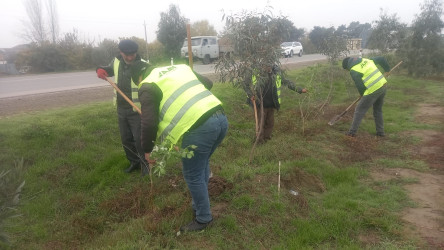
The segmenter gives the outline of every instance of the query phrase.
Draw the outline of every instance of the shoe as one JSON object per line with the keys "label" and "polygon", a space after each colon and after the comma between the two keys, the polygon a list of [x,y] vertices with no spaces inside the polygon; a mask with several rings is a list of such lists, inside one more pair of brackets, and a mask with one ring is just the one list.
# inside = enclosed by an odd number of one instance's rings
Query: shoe
{"label": "shoe", "polygon": [[190,223],[186,225],[181,227],[180,230],[182,232],[188,232],[201,231],[208,227],[212,222],[214,220],[212,220],[209,222],[205,223],[201,223],[194,219],[194,220],[190,222]]}
{"label": "shoe", "polygon": [[385,136],[384,132],[378,132],[377,131],[376,136],[381,137],[385,137]]}
{"label": "shoe", "polygon": [[344,135],[351,137],[356,137],[356,134],[354,133],[348,132]]}
{"label": "shoe", "polygon": [[124,170],[124,172],[129,173],[133,172],[133,171],[141,169],[140,168],[140,164],[131,164],[128,168]]}

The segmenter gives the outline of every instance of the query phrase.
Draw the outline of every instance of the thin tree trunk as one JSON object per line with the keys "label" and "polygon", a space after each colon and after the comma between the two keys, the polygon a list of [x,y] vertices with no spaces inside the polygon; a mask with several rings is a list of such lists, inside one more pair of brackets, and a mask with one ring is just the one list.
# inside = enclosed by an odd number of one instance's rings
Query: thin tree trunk
{"label": "thin tree trunk", "polygon": [[[260,137],[260,136],[263,132],[264,126],[264,115],[263,100],[263,96],[261,96],[260,99],[260,115],[259,117],[261,118],[259,124],[259,130],[256,134],[256,138],[254,143],[250,152],[249,163],[250,164],[251,164],[254,158],[254,155],[255,149],[259,141]],[[255,112],[255,113],[257,117],[257,109]]]}

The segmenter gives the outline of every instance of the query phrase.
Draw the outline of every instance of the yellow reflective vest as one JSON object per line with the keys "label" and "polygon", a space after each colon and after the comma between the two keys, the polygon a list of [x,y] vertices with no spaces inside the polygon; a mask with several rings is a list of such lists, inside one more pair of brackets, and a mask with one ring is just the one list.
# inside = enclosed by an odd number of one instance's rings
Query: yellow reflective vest
{"label": "yellow reflective vest", "polygon": [[363,95],[368,95],[374,92],[383,86],[387,81],[384,77],[383,75],[373,61],[368,59],[363,58],[361,62],[362,63],[357,64],[350,69],[363,74],[362,79],[363,82],[366,88],[365,93],[364,91]]}
{"label": "yellow reflective vest", "polygon": [[[131,98],[134,104],[140,109],[141,106],[139,101],[138,94],[138,88],[137,86],[133,81],[131,77]],[[119,72],[120,60],[116,58],[114,60],[113,68],[117,86],[119,86],[119,80],[118,76]],[[117,102],[117,92],[114,88],[114,91],[113,102],[115,106]],[[133,109],[135,111],[136,111],[134,107]]]}
{"label": "yellow reflective vest", "polygon": [[167,140],[173,144],[176,144],[183,134],[188,131],[193,124],[203,115],[208,111],[222,104],[197,78],[191,69],[186,65],[175,65],[173,66],[162,67],[153,69],[149,75],[139,84],[139,88],[144,84],[156,84],[162,92],[162,97],[159,108],[159,122],[158,126],[157,137],[161,142]]}
{"label": "yellow reflective vest", "polygon": [[[280,75],[278,73],[276,76],[275,87],[276,85],[276,91],[278,103],[280,106],[281,102],[281,92],[282,80]],[[257,82],[256,76],[254,74],[252,77],[252,84],[255,86]],[[273,96],[274,98],[274,95]]]}

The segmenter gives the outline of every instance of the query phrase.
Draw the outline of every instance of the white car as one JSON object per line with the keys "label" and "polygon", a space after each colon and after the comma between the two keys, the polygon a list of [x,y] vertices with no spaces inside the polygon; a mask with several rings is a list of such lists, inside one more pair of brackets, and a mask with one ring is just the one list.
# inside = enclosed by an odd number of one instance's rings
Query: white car
{"label": "white car", "polygon": [[281,52],[284,57],[291,57],[295,54],[298,54],[300,58],[301,57],[303,53],[303,47],[300,42],[285,42],[281,44],[281,46],[282,52]]}

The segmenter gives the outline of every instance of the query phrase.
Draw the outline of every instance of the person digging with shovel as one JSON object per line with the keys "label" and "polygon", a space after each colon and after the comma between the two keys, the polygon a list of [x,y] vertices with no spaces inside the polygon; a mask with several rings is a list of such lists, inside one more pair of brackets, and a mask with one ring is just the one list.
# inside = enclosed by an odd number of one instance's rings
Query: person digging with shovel
{"label": "person digging with shovel", "polygon": [[383,113],[382,109],[386,92],[386,85],[387,81],[383,74],[376,65],[381,66],[385,72],[390,72],[390,67],[387,61],[384,57],[375,57],[370,59],[364,58],[346,57],[342,62],[343,69],[348,70],[357,88],[359,93],[362,97],[356,107],[354,112],[353,121],[349,130],[346,135],[351,137],[355,137],[361,122],[369,108],[373,106],[373,113],[376,129],[376,136],[385,137],[383,121]]}
{"label": "person digging with shovel", "polygon": [[123,93],[123,95],[119,95],[115,91],[114,98],[114,103],[117,107],[117,113],[121,142],[130,165],[124,171],[128,173],[138,170],[140,170],[143,177],[149,173],[149,167],[144,157],[144,153],[141,146],[140,133],[140,116],[136,109],[131,106],[129,102],[125,100],[124,95],[131,100],[137,107],[140,107],[138,96],[137,87],[131,79],[131,70],[133,65],[137,62],[142,61],[141,57],[137,54],[138,46],[134,41],[125,39],[121,41],[118,46],[120,53],[121,54],[114,58],[108,66],[99,66],[96,70],[97,76],[104,80],[108,80],[107,77],[115,76],[117,86]]}

